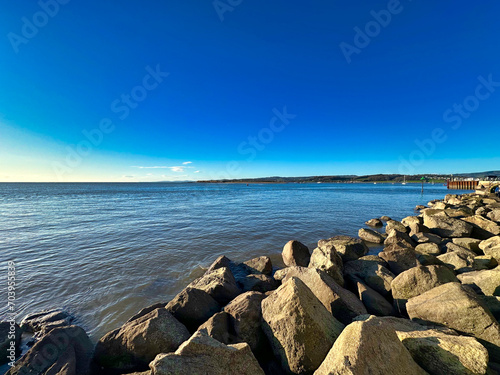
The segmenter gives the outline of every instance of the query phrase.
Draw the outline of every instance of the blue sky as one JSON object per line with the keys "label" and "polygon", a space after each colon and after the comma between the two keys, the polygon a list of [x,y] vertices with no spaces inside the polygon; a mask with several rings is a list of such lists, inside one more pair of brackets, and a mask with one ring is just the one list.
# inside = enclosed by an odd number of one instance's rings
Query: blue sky
{"label": "blue sky", "polygon": [[492,0],[474,3],[461,1],[290,1],[232,0],[187,2],[179,0],[161,2],[152,0],[115,2],[62,0],[33,1],[3,1],[0,18],[0,181],[145,181],[334,174],[411,173],[452,173],[500,169],[498,134],[500,126],[500,25],[497,20],[500,4]]}

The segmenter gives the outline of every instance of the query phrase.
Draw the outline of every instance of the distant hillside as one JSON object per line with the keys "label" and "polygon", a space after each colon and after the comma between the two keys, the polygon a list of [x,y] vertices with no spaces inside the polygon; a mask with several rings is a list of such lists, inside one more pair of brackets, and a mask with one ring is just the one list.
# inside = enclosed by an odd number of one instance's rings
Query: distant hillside
{"label": "distant hillside", "polygon": [[466,177],[479,178],[483,178],[487,176],[495,176],[500,177],[500,170],[496,170],[498,171],[493,171],[479,172],[471,173],[455,174],[452,176],[459,177]]}

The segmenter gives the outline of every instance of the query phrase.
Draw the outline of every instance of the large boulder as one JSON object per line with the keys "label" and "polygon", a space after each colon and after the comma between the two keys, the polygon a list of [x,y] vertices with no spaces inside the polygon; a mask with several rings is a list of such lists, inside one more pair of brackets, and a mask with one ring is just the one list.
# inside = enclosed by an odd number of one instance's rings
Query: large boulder
{"label": "large boulder", "polygon": [[227,312],[221,311],[223,312],[216,313],[200,326],[197,331],[203,331],[211,337],[222,343],[226,344],[226,345],[235,343],[240,341],[236,337],[231,321],[231,317]]}
{"label": "large boulder", "polygon": [[500,225],[479,215],[475,215],[461,219],[469,223],[473,226],[472,237],[480,239],[487,239],[500,234]]}
{"label": "large boulder", "polygon": [[205,291],[199,289],[187,287],[174,297],[165,307],[176,319],[187,327],[190,332],[193,332],[197,330],[198,326],[206,321],[213,315],[218,312],[221,308],[220,304]]}
{"label": "large boulder", "polygon": [[248,292],[238,296],[225,307],[224,310],[229,316],[229,324],[236,337],[239,342],[247,342],[254,353],[258,352],[260,348],[263,348],[266,339],[262,330],[261,324],[262,316],[261,302],[265,298],[264,294],[257,292]]}
{"label": "large boulder", "polygon": [[407,231],[407,227],[402,223],[398,221],[394,220],[390,220],[388,221],[387,221],[385,230],[386,234],[391,234],[389,233],[393,230],[395,230],[399,232],[406,233]]}
{"label": "large boulder", "polygon": [[454,273],[447,266],[432,265],[428,266],[418,266],[401,273],[392,281],[391,288],[395,304],[399,310],[404,312],[407,300],[424,293],[440,285],[450,282],[458,282],[458,280]]}
{"label": "large boulder", "polygon": [[226,304],[237,296],[241,292],[231,271],[228,267],[221,267],[206,273],[203,276],[195,280],[188,285],[188,288],[198,289],[206,292],[215,300],[222,305]]}
{"label": "large boulder", "polygon": [[371,229],[368,229],[363,228],[359,229],[358,234],[359,238],[365,241],[375,243],[383,243],[385,239],[385,237],[378,232]]}
{"label": "large boulder", "polygon": [[295,374],[310,374],[318,368],[344,327],[342,323],[336,320],[307,286],[298,278],[292,277],[262,302],[263,327],[275,354],[281,361],[283,368]]}
{"label": "large boulder", "polygon": [[483,270],[465,273],[458,275],[458,279],[460,280],[462,284],[467,285],[471,287],[476,290],[476,292],[491,296],[500,296],[500,267],[496,267],[495,269],[489,270]]}
{"label": "large boulder", "polygon": [[19,347],[21,339],[21,328],[13,321],[2,321],[0,324],[0,365],[2,365],[9,362],[13,362],[20,353]]}
{"label": "large boulder", "polygon": [[51,374],[68,375],[89,375],[91,372],[91,364],[93,345],[91,341],[83,329],[77,326],[64,326],[54,328],[49,331],[37,341],[31,349],[14,364],[6,373],[6,375],[22,375],[26,374],[35,375],[47,375]]}
{"label": "large boulder", "polygon": [[410,318],[440,324],[465,334],[476,337],[485,346],[496,362],[500,359],[500,326],[492,314],[485,305],[471,289],[458,283],[447,283],[430,290],[418,296],[409,299],[406,306]]}
{"label": "large boulder", "polygon": [[454,271],[458,273],[469,272],[473,270],[474,264],[475,254],[471,251],[464,249],[461,250],[453,251],[437,256],[440,261]]}
{"label": "large boulder", "polygon": [[415,251],[411,248],[401,248],[403,249],[388,250],[384,249],[384,251],[379,253],[379,257],[385,260],[388,265],[390,270],[396,275],[409,269],[415,267],[420,264],[417,258]]}
{"label": "large boulder", "polygon": [[238,284],[241,288],[243,292],[254,291],[265,293],[276,289],[280,285],[273,277],[262,274],[250,274],[239,280],[238,279]]}
{"label": "large boulder", "polygon": [[230,375],[234,374],[249,375],[264,375],[264,374],[247,343],[240,343],[232,345],[226,345],[209,336],[203,331],[198,331],[187,341],[182,344],[174,353],[160,354],[151,362],[150,367],[154,375]]}
{"label": "large boulder", "polygon": [[489,356],[487,350],[475,338],[466,336],[458,336],[455,331],[435,326],[424,326],[410,320],[400,318],[388,317],[377,318],[392,327],[403,344],[410,353],[417,364],[431,374],[451,374],[458,375],[485,374],[487,370]]}
{"label": "large boulder", "polygon": [[442,238],[436,234],[424,232],[415,232],[410,234],[411,239],[417,244],[428,243],[440,244],[442,242]]}
{"label": "large boulder", "polygon": [[423,375],[427,373],[414,361],[409,352],[401,342],[392,327],[375,318],[371,318],[365,321],[357,321],[352,323],[345,328],[314,375],[353,375],[358,374],[385,375],[389,374],[396,375]]}
{"label": "large boulder", "polygon": [[368,286],[359,278],[355,276],[351,276],[352,281],[355,285],[354,287],[357,291],[360,299],[365,307],[368,313],[379,316],[395,315],[395,311],[391,303],[390,303],[379,293],[374,290]]}
{"label": "large boulder", "polygon": [[389,295],[391,290],[391,283],[395,276],[388,268],[387,263],[381,258],[377,256],[365,256],[353,261],[345,263],[344,268],[344,275],[353,275],[362,279],[366,284],[379,293],[384,296]]}
{"label": "large boulder", "polygon": [[496,259],[498,261],[500,261],[500,236],[495,236],[490,238],[479,243],[479,248],[483,251],[485,255],[489,255]]}
{"label": "large boulder", "polygon": [[331,238],[318,241],[318,247],[321,247],[329,245],[333,246],[340,255],[344,263],[345,262],[355,260],[367,254],[369,250],[365,243],[359,239],[347,236],[336,236]]}
{"label": "large boulder", "polygon": [[384,245],[386,246],[394,244],[397,244],[403,247],[413,248],[417,245],[416,244],[407,233],[403,232],[394,229],[389,232],[388,236],[384,241]]}
{"label": "large boulder", "polygon": [[465,237],[466,238],[454,238],[453,237],[452,242],[457,245],[463,247],[476,253],[477,254],[482,254],[482,253],[479,247],[479,242],[480,244],[481,240],[473,238],[469,238]]}
{"label": "large boulder", "polygon": [[134,371],[147,369],[148,363],[154,359],[158,353],[174,352],[190,335],[186,327],[173,317],[171,313],[164,308],[159,308],[133,321],[127,323],[115,330],[108,333],[99,340],[95,348],[94,361],[99,367],[112,371],[130,372]]}
{"label": "large boulder", "polygon": [[373,218],[375,219],[371,219],[365,222],[366,225],[373,227],[377,227],[379,228],[383,226],[383,222],[379,219],[377,218]]}
{"label": "large boulder", "polygon": [[40,337],[49,331],[54,328],[70,326],[74,321],[75,317],[65,310],[59,309],[51,309],[27,315],[21,322],[20,326],[23,331],[35,333],[35,337]]}
{"label": "large boulder", "polygon": [[487,218],[495,222],[500,223],[500,208],[494,208],[489,212],[487,214]]}
{"label": "large boulder", "polygon": [[366,309],[362,302],[350,291],[341,287],[328,275],[322,271],[314,268],[290,267],[285,270],[282,281],[284,284],[293,277],[300,279],[312,292],[331,314],[342,323],[349,324],[355,316],[362,314],[366,314]]}
{"label": "large boulder", "polygon": [[441,254],[441,249],[436,243],[430,242],[427,243],[422,243],[416,246],[415,251],[420,254],[437,256]]}
{"label": "large boulder", "polygon": [[308,247],[300,242],[295,240],[291,240],[285,244],[282,253],[282,257],[283,261],[286,266],[300,266],[307,267],[309,263],[310,257],[310,253]]}
{"label": "large boulder", "polygon": [[343,270],[343,262],[341,256],[337,252],[334,246],[329,244],[316,248],[313,252],[310,259],[309,267],[319,269],[325,272],[333,278],[338,284],[342,286],[344,285]]}
{"label": "large boulder", "polygon": [[272,262],[270,258],[266,256],[259,256],[261,257],[254,258],[243,263],[245,266],[249,268],[252,272],[257,273],[261,273],[265,275],[271,276],[273,269]]}
{"label": "large boulder", "polygon": [[459,219],[448,217],[445,213],[445,216],[435,215],[430,215],[426,212],[423,217],[424,219],[424,225],[430,229],[432,233],[434,233],[442,237],[447,237],[451,238],[460,237],[470,237],[473,227],[470,223],[465,222]]}

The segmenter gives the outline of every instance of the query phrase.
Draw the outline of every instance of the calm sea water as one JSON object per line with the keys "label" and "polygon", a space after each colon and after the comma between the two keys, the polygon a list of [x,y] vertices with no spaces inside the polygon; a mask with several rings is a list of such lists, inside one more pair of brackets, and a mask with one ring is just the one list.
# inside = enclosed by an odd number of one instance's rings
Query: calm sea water
{"label": "calm sea water", "polygon": [[[443,185],[426,185],[422,195],[420,185],[382,184],[244,184],[156,184],[0,184],[0,256],[2,280],[6,280],[8,260],[15,261],[17,282],[16,309],[19,321],[25,314],[49,308],[62,307],[72,312],[94,340],[122,324],[141,308],[160,301],[168,301],[217,257],[223,254],[236,261],[243,261],[261,255],[269,255],[279,264],[281,248],[289,239],[297,239],[313,248],[318,239],[344,234],[355,236],[366,220],[386,214],[398,220],[414,213],[413,208],[432,199],[443,198],[447,191]],[[6,282],[1,282],[0,298],[7,302]],[[1,303],[0,315],[5,316],[7,303]]]}

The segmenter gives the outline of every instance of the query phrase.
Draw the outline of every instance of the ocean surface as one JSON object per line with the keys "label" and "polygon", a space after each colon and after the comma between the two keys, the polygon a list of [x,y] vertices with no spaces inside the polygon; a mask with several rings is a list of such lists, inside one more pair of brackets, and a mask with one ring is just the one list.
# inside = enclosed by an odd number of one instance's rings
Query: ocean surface
{"label": "ocean surface", "polygon": [[[16,293],[15,310],[18,322],[28,313],[55,307],[67,309],[77,317],[77,323],[87,330],[93,340],[97,340],[105,333],[120,326],[130,317],[142,308],[157,302],[166,302],[208,267],[214,259],[223,254],[236,261],[243,261],[261,255],[270,255],[276,265],[280,265],[280,253],[287,240],[296,239],[313,248],[318,240],[336,235],[356,235],[366,220],[386,215],[398,220],[414,213],[414,207],[434,199],[442,199],[449,191],[440,184],[426,184],[422,195],[420,184],[243,184],[150,183],[103,184],[0,184],[0,249],[1,279],[6,281],[8,260],[16,263]],[[2,282],[0,290],[1,305],[0,316],[7,314],[7,297],[6,282]]]}

